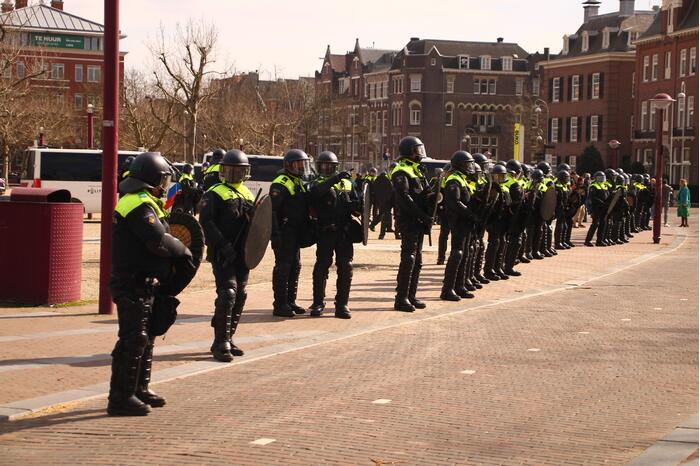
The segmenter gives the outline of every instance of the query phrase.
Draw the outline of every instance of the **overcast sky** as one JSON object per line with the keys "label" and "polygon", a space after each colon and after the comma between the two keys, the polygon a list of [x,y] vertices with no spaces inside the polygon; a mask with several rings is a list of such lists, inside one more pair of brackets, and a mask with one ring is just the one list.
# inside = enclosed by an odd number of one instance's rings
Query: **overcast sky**
{"label": "overcast sky", "polygon": [[[502,36],[506,42],[516,42],[529,52],[541,51],[548,46],[556,53],[560,50],[562,34],[575,32],[583,18],[582,0],[440,0],[429,2],[422,0],[355,0],[350,2],[309,0],[121,0],[121,31],[128,36],[122,41],[121,49],[127,51],[127,67],[143,67],[149,64],[149,53],[145,44],[155,36],[161,22],[167,31],[173,31],[176,24],[185,22],[190,18],[212,22],[219,30],[219,61],[233,66],[237,72],[260,70],[263,75],[274,73],[285,77],[312,76],[318,68],[328,43],[333,53],[342,53],[353,49],[355,38],[359,38],[361,46],[399,50],[412,37],[455,40],[493,41]],[[66,12],[103,23],[103,2],[96,0],[64,0]],[[619,0],[602,0],[601,13],[618,11]],[[648,9],[661,0],[636,0],[636,9]]]}

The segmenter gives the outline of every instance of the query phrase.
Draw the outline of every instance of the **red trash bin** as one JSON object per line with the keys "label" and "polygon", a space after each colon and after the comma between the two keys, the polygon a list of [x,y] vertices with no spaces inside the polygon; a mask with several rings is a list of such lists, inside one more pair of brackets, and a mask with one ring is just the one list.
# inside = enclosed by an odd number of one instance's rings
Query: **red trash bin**
{"label": "red trash bin", "polygon": [[55,304],[80,300],[83,224],[83,206],[79,203],[72,203],[70,191],[62,189],[13,188],[9,201],[0,202],[0,301],[32,305]]}

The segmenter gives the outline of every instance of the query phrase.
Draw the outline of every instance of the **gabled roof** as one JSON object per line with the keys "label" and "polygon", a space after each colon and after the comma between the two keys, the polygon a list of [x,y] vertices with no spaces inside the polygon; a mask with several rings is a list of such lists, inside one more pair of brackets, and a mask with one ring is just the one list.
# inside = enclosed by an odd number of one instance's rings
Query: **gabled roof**
{"label": "gabled roof", "polygon": [[0,23],[6,27],[19,28],[26,30],[60,32],[70,32],[91,33],[104,34],[104,29],[103,25],[42,4],[11,10],[11,12],[0,14]]}
{"label": "gabled roof", "polygon": [[[616,12],[594,16],[580,26],[575,35],[569,36],[569,50],[567,54],[561,53],[559,58],[566,58],[592,55],[597,53],[618,52],[626,52],[632,50],[628,40],[630,32],[637,32],[641,33],[647,30],[654,20],[655,11],[635,11],[634,16],[623,16]],[[606,28],[610,30],[610,42],[609,47],[603,49],[603,32]],[[584,52],[581,50],[584,32],[589,34],[589,43],[588,50]]]}
{"label": "gabled roof", "polygon": [[397,52],[393,50],[386,50],[370,48],[360,48],[359,52],[363,65],[366,65],[372,63],[378,63],[381,61],[385,60],[387,55],[392,56]]}
{"label": "gabled roof", "polygon": [[441,40],[424,39],[420,40],[412,40],[405,46],[411,54],[427,54],[434,46],[441,55],[446,56],[468,55],[474,57],[487,55],[494,57],[509,56],[523,59],[527,58],[528,54],[524,49],[517,44],[513,43],[497,42],[484,42]]}
{"label": "gabled roof", "polygon": [[688,13],[685,18],[680,21],[678,30],[696,28],[698,27],[698,9],[697,0],[691,0]]}
{"label": "gabled roof", "polygon": [[346,60],[345,55],[331,54],[330,53],[329,62],[332,70],[336,72],[346,72]]}

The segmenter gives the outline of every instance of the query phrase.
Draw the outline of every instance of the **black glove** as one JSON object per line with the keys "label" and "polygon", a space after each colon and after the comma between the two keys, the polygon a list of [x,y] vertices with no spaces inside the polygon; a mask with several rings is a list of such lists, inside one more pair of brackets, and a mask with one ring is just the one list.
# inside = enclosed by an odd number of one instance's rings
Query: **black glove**
{"label": "black glove", "polygon": [[342,171],[337,174],[338,179],[341,180],[345,179],[350,180],[352,179],[352,176],[350,172],[348,171]]}
{"label": "black glove", "polygon": [[225,268],[232,266],[237,256],[236,252],[232,244],[227,242],[222,246],[220,247],[217,255],[219,263]]}

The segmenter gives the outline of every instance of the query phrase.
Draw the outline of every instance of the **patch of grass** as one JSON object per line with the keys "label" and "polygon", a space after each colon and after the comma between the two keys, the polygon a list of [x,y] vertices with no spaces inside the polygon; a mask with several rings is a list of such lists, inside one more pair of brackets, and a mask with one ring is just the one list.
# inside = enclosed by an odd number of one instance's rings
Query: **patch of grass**
{"label": "patch of grass", "polygon": [[50,305],[50,307],[55,308],[66,308],[70,307],[81,306],[90,304],[94,304],[98,303],[98,300],[80,300],[63,303],[58,304]]}

